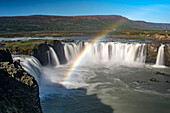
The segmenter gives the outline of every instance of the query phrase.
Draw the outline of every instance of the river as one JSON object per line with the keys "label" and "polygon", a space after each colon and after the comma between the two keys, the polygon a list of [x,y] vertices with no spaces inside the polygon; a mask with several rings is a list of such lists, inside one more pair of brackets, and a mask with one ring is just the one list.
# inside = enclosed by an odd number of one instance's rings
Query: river
{"label": "river", "polygon": [[[148,64],[144,62],[145,54],[141,53],[144,48],[145,44],[150,41],[133,40],[117,39],[109,39],[103,39],[101,40],[89,51],[75,67],[71,71],[70,68],[74,63],[76,56],[78,56],[81,51],[76,50],[79,53],[70,54],[72,53],[71,50],[74,50],[77,46],[73,49],[69,46],[65,47],[65,54],[70,52],[67,57],[68,63],[63,65],[56,65],[55,67],[47,66],[41,66],[37,60],[29,60],[31,59],[35,59],[34,57],[26,56],[13,56],[16,58],[20,58],[23,66],[29,73],[34,75],[39,84],[40,88],[40,95],[42,107],[44,113],[170,113],[170,82],[170,77],[156,74],[157,71],[164,73],[170,74],[170,67],[158,68],[153,67],[154,64]],[[151,78],[155,78],[159,80],[159,82],[154,82],[150,81]],[[108,49],[112,43],[111,51]],[[118,47],[118,51],[116,54],[116,49],[112,49]],[[68,74],[70,72],[68,78],[64,79]],[[91,39],[87,39],[83,41],[87,41]],[[41,74],[37,74],[37,72],[41,72]],[[135,52],[135,50],[140,50],[140,52],[138,51]],[[76,41],[82,41],[81,39]],[[108,47],[104,46],[107,45]]]}

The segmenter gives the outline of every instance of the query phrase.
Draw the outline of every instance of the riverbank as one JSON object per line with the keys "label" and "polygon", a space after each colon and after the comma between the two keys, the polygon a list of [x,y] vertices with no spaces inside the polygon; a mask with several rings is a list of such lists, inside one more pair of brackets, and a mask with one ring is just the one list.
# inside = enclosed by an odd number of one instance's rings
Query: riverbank
{"label": "riverbank", "polygon": [[156,40],[170,40],[170,30],[147,30],[127,31],[118,31],[107,30],[103,31],[89,31],[73,32],[68,32],[70,31],[64,32],[65,31],[61,32],[29,32],[13,33],[6,33],[0,34],[0,38],[4,38],[25,37],[71,37],[76,36],[85,37],[95,37],[101,35],[102,35],[103,32],[108,33],[104,35],[112,38],[116,38],[133,39],[139,39]]}

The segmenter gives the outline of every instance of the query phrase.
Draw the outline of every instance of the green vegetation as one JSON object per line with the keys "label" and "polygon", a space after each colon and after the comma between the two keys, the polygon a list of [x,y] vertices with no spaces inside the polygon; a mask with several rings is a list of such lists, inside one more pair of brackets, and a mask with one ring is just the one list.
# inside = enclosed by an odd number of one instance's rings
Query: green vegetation
{"label": "green vegetation", "polygon": [[35,49],[39,44],[44,43],[48,43],[46,44],[52,43],[53,40],[30,40],[26,41],[11,41],[3,42],[1,43],[5,44],[4,48],[8,48],[13,54],[16,53],[17,54],[21,54],[32,55],[33,53],[32,54],[33,49]]}
{"label": "green vegetation", "polygon": [[149,23],[141,21],[133,21],[128,19],[121,16],[114,15],[96,16],[67,16],[69,17],[63,16],[51,16],[39,15],[36,15],[32,16],[12,17],[0,17],[0,37],[13,37],[34,36],[73,36],[78,35],[82,36],[87,35],[94,35],[99,33],[103,30],[114,31],[114,29],[119,32],[121,33],[125,31],[136,31],[133,33],[137,33],[137,31],[156,30],[170,30],[170,24],[163,24]]}

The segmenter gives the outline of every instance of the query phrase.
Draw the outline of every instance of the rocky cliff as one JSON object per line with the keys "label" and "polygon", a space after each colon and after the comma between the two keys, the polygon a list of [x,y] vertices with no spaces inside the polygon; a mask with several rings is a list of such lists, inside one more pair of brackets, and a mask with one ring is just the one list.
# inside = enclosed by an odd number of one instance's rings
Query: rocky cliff
{"label": "rocky cliff", "polygon": [[[48,60],[47,51],[49,50],[48,46],[54,47],[53,48],[55,51],[61,64],[65,64],[67,61],[65,57],[64,50],[64,46],[60,41],[56,40],[54,41],[50,44],[46,45],[48,44],[40,44],[37,49],[35,49],[34,55],[39,61],[40,59],[40,61],[42,65],[46,65],[48,64]],[[158,43],[154,42],[156,43],[152,42],[154,43],[149,43],[145,44],[147,45],[147,50],[146,63],[155,63],[156,61],[157,56],[159,47],[160,47],[161,43]],[[165,64],[166,66],[170,66],[170,44],[165,44],[164,50],[165,56],[164,61],[165,59]]]}
{"label": "rocky cliff", "polygon": [[42,113],[40,102],[39,93],[39,87],[36,81],[33,76],[29,75],[22,67],[19,62],[19,60],[14,62],[13,61],[10,53],[9,50],[0,50],[0,93],[0,113]]}
{"label": "rocky cliff", "polygon": [[[148,44],[147,45],[147,53],[146,62],[155,63],[156,61],[158,50],[161,44],[159,43],[150,43]],[[166,66],[170,66],[170,44],[165,44],[164,50],[165,56],[165,64]]]}
{"label": "rocky cliff", "polygon": [[[63,42],[66,43],[74,42],[75,41],[71,39],[68,39],[64,40],[36,40],[24,41],[8,42],[4,42],[3,44],[7,45],[2,47],[6,47],[10,49],[11,52],[12,50],[12,54],[18,55],[22,54],[27,55],[32,55],[38,59],[41,63],[44,66],[49,64],[48,59],[49,61],[48,57],[49,47],[47,46],[51,46],[54,50],[57,55],[60,62],[60,64],[64,64],[68,62],[67,61],[64,52],[64,46]],[[166,66],[170,66],[170,44],[166,41],[157,41],[155,40],[151,43],[147,43],[147,52],[146,63],[155,63],[159,47],[161,44],[165,44],[165,64]],[[18,46],[13,46],[16,45]],[[1,56],[0,59],[1,61]],[[24,51],[26,52],[23,52]]]}
{"label": "rocky cliff", "polygon": [[57,40],[55,40],[49,44],[45,43],[41,44],[39,44],[37,48],[33,50],[33,54],[35,58],[36,57],[40,62],[43,66],[44,66],[49,64],[48,60],[49,54],[48,56],[49,52],[49,46],[52,47],[57,55],[60,62],[60,64],[64,64],[68,62],[67,61],[64,53],[64,44],[61,43],[64,42],[73,42],[73,40],[59,40],[61,41]]}

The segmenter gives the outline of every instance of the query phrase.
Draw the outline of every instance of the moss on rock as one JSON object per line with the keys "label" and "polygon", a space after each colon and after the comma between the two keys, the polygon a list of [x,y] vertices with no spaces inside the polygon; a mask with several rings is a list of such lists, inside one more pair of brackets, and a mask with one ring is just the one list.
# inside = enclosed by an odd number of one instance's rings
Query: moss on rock
{"label": "moss on rock", "polygon": [[[40,102],[39,93],[39,87],[36,81],[33,76],[29,75],[22,67],[19,63],[18,61],[12,62],[8,62],[5,60],[3,60],[7,62],[0,62],[0,113],[42,113]],[[1,56],[3,52],[0,52]]]}

